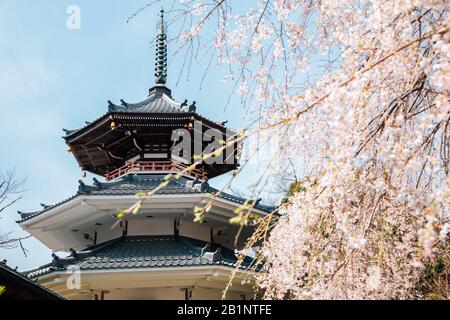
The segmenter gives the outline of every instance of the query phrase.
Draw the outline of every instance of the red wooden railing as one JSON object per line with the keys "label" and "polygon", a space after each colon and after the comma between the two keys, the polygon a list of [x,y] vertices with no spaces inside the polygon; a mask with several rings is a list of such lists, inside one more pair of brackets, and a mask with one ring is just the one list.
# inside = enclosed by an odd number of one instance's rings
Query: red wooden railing
{"label": "red wooden railing", "polygon": [[[187,165],[174,161],[134,161],[136,162],[131,162],[117,169],[107,173],[105,176],[105,181],[110,181],[120,177],[128,173],[160,172],[173,173],[177,173],[182,171],[187,168]],[[186,174],[197,177],[203,180],[207,178],[206,174],[203,170],[195,169],[185,173]]]}

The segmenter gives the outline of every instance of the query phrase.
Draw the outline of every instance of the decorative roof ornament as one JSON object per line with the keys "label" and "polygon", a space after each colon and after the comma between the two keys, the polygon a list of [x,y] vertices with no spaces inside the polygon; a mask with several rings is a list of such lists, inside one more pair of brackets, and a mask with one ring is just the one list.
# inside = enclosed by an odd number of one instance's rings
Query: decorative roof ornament
{"label": "decorative roof ornament", "polygon": [[193,113],[197,112],[196,111],[196,101],[194,101],[189,107],[189,108],[188,112]]}
{"label": "decorative roof ornament", "polygon": [[167,43],[166,26],[164,18],[164,12],[163,8],[160,12],[160,21],[158,25],[158,33],[156,45],[156,50],[155,73],[155,83],[158,85],[165,85],[167,80]]}

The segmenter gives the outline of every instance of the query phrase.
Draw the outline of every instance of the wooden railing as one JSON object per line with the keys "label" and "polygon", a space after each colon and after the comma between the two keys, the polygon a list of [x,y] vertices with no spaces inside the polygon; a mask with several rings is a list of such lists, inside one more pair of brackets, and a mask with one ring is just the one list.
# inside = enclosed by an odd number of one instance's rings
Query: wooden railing
{"label": "wooden railing", "polygon": [[[187,168],[187,165],[174,161],[138,161],[134,162],[131,162],[117,169],[107,173],[105,176],[105,181],[110,181],[120,177],[128,173],[155,173],[159,172],[170,173],[177,173]],[[207,178],[206,173],[202,170],[194,169],[187,173],[187,174],[198,178],[204,180]]]}

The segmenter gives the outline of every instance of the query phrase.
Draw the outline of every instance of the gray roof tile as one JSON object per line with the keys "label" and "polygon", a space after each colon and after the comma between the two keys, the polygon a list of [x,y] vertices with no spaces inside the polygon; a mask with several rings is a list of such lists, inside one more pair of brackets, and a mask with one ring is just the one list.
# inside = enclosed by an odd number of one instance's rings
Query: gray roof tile
{"label": "gray roof tile", "polygon": [[[57,204],[50,206],[46,206],[43,210],[30,213],[19,212],[22,219],[16,222],[20,223],[29,220],[63,204],[72,200],[81,195],[106,196],[129,195],[134,195],[139,192],[145,192],[152,191],[161,184],[164,180],[165,175],[151,174],[129,174],[119,179],[111,182],[98,183],[91,186],[83,184],[80,186],[77,194]],[[220,190],[210,187],[208,183],[203,183],[200,188],[197,185],[190,187],[185,183],[190,179],[183,177],[177,180],[170,181],[168,186],[158,191],[158,194],[207,194],[216,195]],[[222,192],[217,197],[240,204],[245,203],[246,199]],[[276,207],[258,204],[254,207],[265,212],[272,212]]]}
{"label": "gray roof tile", "polygon": [[[235,266],[237,259],[233,251],[221,246],[194,239],[178,236],[131,236],[117,239],[89,248],[84,251],[77,252],[76,256],[72,255],[66,258],[54,259],[52,263],[43,266],[35,270],[29,271],[25,274],[30,278],[34,278],[57,271],[64,271],[68,265],[76,265],[82,270],[96,270],[121,269],[171,267],[216,265]],[[250,266],[252,262],[252,258],[247,258],[241,266],[244,269]]]}
{"label": "gray roof tile", "polygon": [[180,103],[174,101],[170,94],[170,90],[164,87],[156,87],[150,91],[150,95],[144,101],[137,103],[128,103],[122,100],[122,105],[117,105],[110,102],[109,109],[110,112],[116,112],[139,113],[183,113],[188,112],[188,109]]}

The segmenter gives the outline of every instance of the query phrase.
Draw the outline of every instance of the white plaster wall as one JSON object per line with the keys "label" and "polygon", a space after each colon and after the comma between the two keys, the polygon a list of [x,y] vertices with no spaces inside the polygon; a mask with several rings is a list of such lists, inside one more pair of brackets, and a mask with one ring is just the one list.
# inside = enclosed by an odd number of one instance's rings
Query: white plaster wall
{"label": "white plaster wall", "polygon": [[[222,300],[223,290],[219,289],[200,287],[196,287],[192,292],[192,300]],[[243,298],[240,293],[232,291],[228,291],[227,293],[226,300],[243,300]],[[246,298],[249,299],[251,295],[247,294],[246,293]]]}
{"label": "white plaster wall", "polygon": [[105,296],[105,300],[183,300],[185,297],[184,291],[181,291],[180,288],[136,288],[134,289],[119,289],[111,290],[111,292]]}
{"label": "white plaster wall", "polygon": [[150,218],[148,219],[130,219],[128,222],[128,236],[139,235],[174,235],[174,219],[158,219]]}
{"label": "white plaster wall", "polygon": [[210,242],[210,227],[206,225],[193,222],[192,219],[183,219],[180,223],[180,235],[183,236],[200,240]]}
{"label": "white plaster wall", "polygon": [[111,240],[116,239],[122,236],[122,229],[118,226],[111,230],[111,225],[103,225],[103,226],[97,228],[97,244],[103,243],[103,242]]}

